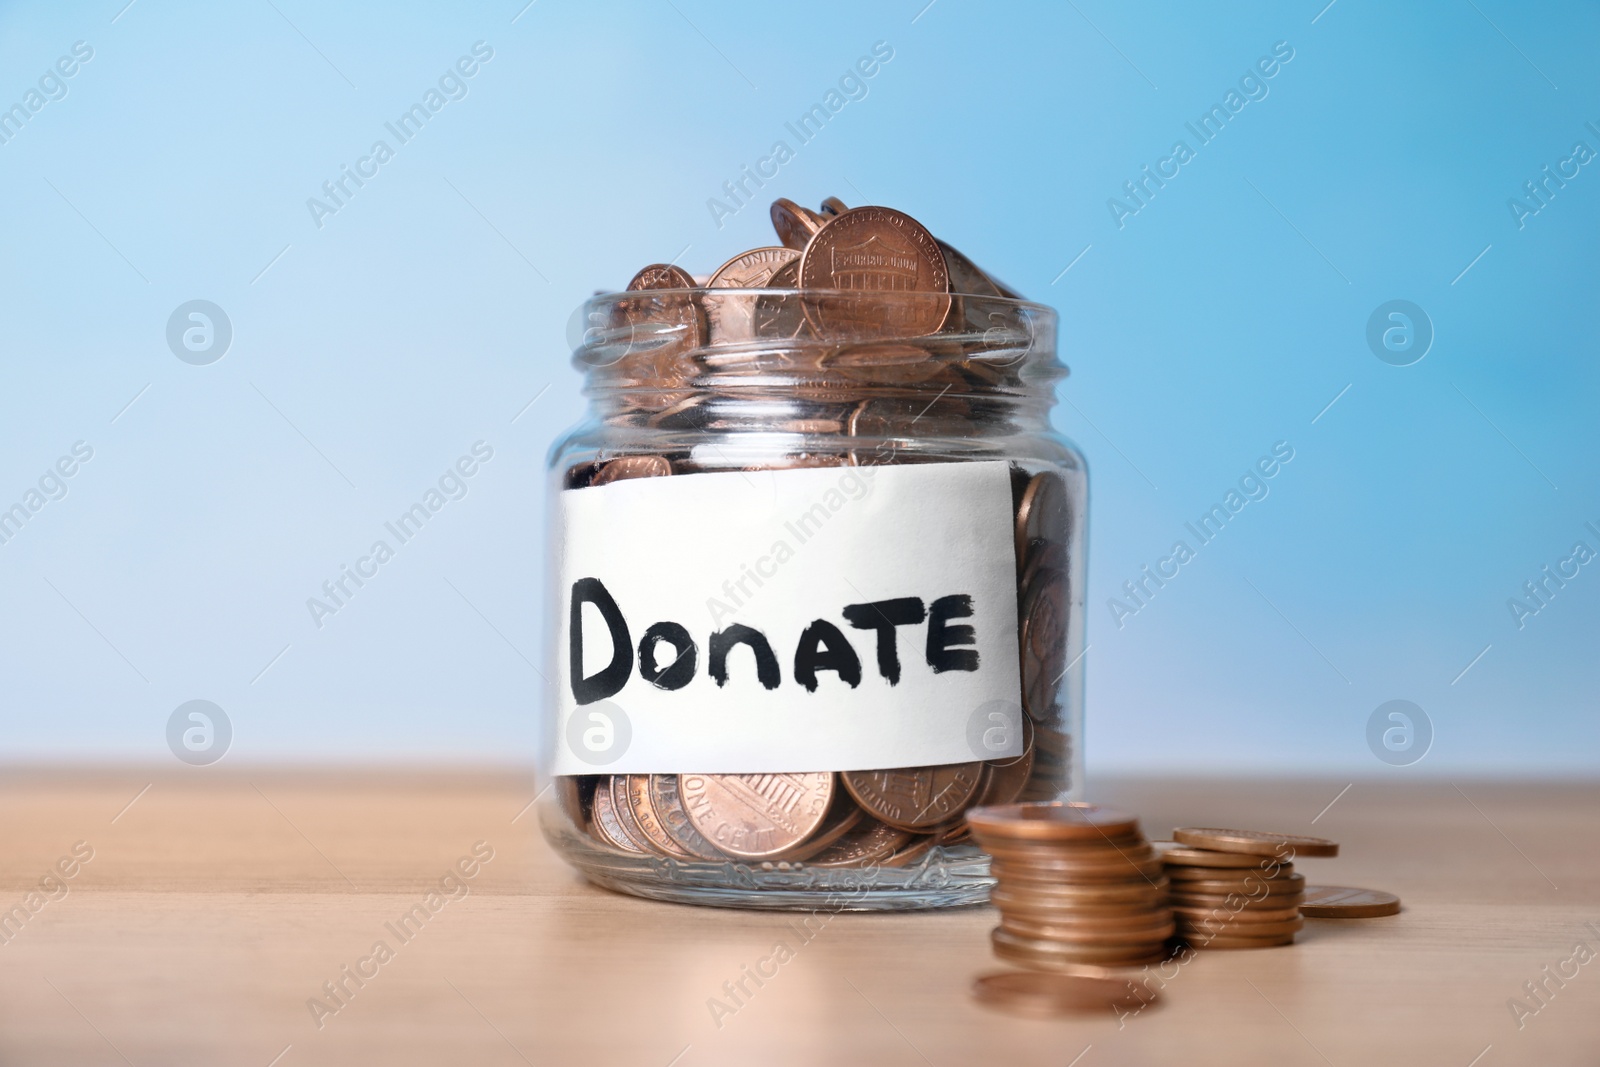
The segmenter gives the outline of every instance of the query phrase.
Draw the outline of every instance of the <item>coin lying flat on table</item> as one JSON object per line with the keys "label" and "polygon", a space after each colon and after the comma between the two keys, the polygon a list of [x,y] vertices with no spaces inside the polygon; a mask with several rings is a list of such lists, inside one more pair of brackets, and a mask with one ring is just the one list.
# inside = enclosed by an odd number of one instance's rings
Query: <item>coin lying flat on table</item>
{"label": "coin lying flat on table", "polygon": [[1179,843],[1197,848],[1226,852],[1274,856],[1290,850],[1296,856],[1332,857],[1338,855],[1339,843],[1326,839],[1299,835],[1236,829],[1202,828],[1181,828],[1173,830],[1173,838]]}
{"label": "coin lying flat on table", "polygon": [[1383,891],[1337,886],[1308,886],[1305,891],[1305,899],[1300,908],[1301,915],[1318,918],[1359,918],[1389,916],[1400,913],[1401,907],[1399,897]]}
{"label": "coin lying flat on table", "polygon": [[1142,1008],[1158,1001],[1160,996],[1154,991],[1135,985],[1130,979],[1098,975],[1075,975],[1015,971],[981,975],[973,982],[972,993],[974,998],[988,1006],[1015,1013],[1043,1017]]}

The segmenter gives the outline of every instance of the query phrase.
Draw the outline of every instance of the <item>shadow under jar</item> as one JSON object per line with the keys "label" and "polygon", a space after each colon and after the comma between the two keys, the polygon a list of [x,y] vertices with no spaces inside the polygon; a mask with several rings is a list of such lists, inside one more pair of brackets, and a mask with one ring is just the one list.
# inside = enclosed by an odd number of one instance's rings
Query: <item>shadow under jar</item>
{"label": "shadow under jar", "polygon": [[1081,452],[1049,426],[1056,385],[1068,372],[1055,356],[1056,313],[1023,300],[914,292],[693,289],[599,295],[584,306],[574,362],[586,375],[590,415],[551,449],[547,677],[539,770],[552,785],[539,804],[545,836],[590,881],[639,896],[707,905],[826,910],[912,909],[984,903],[991,885],[986,857],[972,843],[962,814],[978,805],[1074,797],[1080,792],[1087,472]]}

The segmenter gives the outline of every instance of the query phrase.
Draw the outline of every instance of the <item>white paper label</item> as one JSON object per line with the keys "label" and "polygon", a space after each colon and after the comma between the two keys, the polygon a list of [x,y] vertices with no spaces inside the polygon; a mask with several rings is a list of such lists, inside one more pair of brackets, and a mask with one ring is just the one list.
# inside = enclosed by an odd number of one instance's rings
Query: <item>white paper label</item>
{"label": "white paper label", "polygon": [[740,773],[856,770],[946,764],[1021,752],[1013,512],[1008,463],[975,462],[707,473],[627,480],[560,493],[556,670],[558,728],[553,773]]}

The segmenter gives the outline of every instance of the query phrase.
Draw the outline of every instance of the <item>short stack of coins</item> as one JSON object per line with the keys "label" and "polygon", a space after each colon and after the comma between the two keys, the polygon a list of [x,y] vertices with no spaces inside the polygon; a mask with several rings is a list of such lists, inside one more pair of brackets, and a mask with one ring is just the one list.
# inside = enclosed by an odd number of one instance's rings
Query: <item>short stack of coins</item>
{"label": "short stack of coins", "polygon": [[979,846],[991,856],[991,871],[996,883],[990,898],[1001,914],[1001,923],[990,935],[996,955],[1012,963],[1040,970],[1133,966],[1161,961],[1176,927],[1167,902],[1168,883],[1159,854],[1143,837],[1136,816],[1092,804],[1054,802],[1007,805],[970,810],[966,817]]}
{"label": "short stack of coins", "polygon": [[1181,828],[1174,831],[1174,842],[1157,844],[1170,886],[1170,898],[1179,936],[1193,947],[1223,949],[1263,948],[1291,944],[1304,922],[1298,910],[1305,899],[1305,877],[1292,869],[1295,855],[1331,856],[1337,853],[1338,844],[1324,839],[1256,831],[1209,828]]}
{"label": "short stack of coins", "polygon": [[[731,469],[868,466],[938,459],[896,443],[923,433],[959,440],[976,436],[998,393],[1018,388],[1033,338],[995,308],[1020,296],[903,213],[884,207],[851,208],[829,196],[816,212],[780,198],[770,212],[779,245],[743,251],[703,278],[668,263],[640,269],[594,334],[625,338],[594,357],[621,400],[606,422],[655,432],[717,429],[722,398],[763,398],[795,415],[778,428],[807,438],[806,450],[739,460]],[[1073,743],[1062,712],[1072,603],[1068,541],[1076,522],[1067,483],[1057,471],[1012,464],[1012,523],[1016,558],[1022,754],[941,766],[782,774],[595,774],[559,778],[555,792],[567,819],[600,845],[626,854],[689,862],[783,864],[823,867],[909,866],[940,846],[958,845],[969,837],[963,816],[971,807],[1056,798],[1072,786]],[[603,455],[565,471],[565,490],[714,470],[705,457],[726,455],[719,449]],[[911,264],[892,286],[901,306],[874,299],[875,282],[852,273],[839,251],[871,242],[904,248]]]}

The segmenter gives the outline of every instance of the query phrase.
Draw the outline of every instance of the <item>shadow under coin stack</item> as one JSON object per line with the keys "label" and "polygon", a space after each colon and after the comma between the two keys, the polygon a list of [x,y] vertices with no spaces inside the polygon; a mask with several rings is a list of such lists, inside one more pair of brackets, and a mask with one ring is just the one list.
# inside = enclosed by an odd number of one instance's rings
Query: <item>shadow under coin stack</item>
{"label": "shadow under coin stack", "polygon": [[1170,886],[1170,898],[1179,936],[1193,947],[1221,949],[1263,948],[1291,944],[1304,922],[1299,909],[1305,898],[1305,878],[1293,870],[1292,859],[1297,855],[1329,856],[1337,854],[1338,843],[1318,838],[1255,831],[1184,827],[1174,831],[1174,842],[1156,843]]}
{"label": "shadow under coin stack", "polygon": [[990,934],[996,955],[1016,964],[1041,970],[1131,966],[1160,961],[1176,928],[1167,901],[1167,882],[1159,854],[1142,836],[1136,816],[1093,804],[1058,802],[1018,804],[972,809],[966,818],[980,847],[992,857],[991,872],[997,883],[990,898],[1001,913],[1001,925]]}

